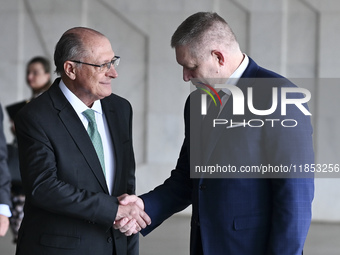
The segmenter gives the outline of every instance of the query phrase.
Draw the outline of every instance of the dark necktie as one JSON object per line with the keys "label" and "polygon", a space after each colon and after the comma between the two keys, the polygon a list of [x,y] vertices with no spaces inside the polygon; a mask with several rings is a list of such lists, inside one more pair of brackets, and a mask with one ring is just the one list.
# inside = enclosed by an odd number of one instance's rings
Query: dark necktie
{"label": "dark necktie", "polygon": [[[203,120],[202,121],[202,133],[201,131],[202,143],[203,147],[205,147],[211,132],[213,132],[213,120],[217,118],[221,108],[221,106],[218,99],[216,95],[214,95],[215,99],[217,103],[216,106],[214,102],[212,102],[212,98],[208,108],[207,113]],[[221,99],[225,94],[222,90],[221,90],[218,93]]]}

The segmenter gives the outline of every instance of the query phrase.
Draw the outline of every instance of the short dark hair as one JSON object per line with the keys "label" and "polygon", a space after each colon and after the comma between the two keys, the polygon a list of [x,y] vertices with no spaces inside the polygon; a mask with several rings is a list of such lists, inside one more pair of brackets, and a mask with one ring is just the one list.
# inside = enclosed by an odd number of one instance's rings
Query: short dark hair
{"label": "short dark hair", "polygon": [[200,47],[205,46],[208,42],[223,43],[229,45],[233,42],[237,42],[235,36],[233,32],[226,21],[220,16],[216,13],[212,12],[199,12],[190,16],[185,20],[179,26],[174,33],[171,39],[171,47],[174,48],[178,46],[188,45],[194,50]]}
{"label": "short dark hair", "polygon": [[27,64],[26,68],[27,70],[29,66],[34,63],[38,63],[42,64],[43,68],[45,72],[46,73],[50,73],[51,69],[49,60],[47,58],[40,56],[39,56],[32,58]]}
{"label": "short dark hair", "polygon": [[83,40],[84,38],[89,32],[97,35],[104,36],[104,35],[97,31],[89,28],[83,27],[76,27],[68,30],[62,35],[60,39],[56,45],[54,55],[54,60],[56,68],[56,73],[60,75],[60,74],[64,73],[64,65],[65,61],[75,59],[79,60],[84,57],[88,54],[87,50],[84,45]]}

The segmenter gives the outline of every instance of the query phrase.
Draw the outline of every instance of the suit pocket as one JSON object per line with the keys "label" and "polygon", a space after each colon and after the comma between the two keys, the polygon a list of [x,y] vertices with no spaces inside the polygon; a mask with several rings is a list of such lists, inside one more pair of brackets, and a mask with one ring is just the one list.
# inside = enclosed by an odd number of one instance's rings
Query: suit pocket
{"label": "suit pocket", "polygon": [[80,239],[79,237],[69,236],[55,235],[47,234],[43,234],[40,239],[40,243],[45,246],[56,248],[65,249],[73,249],[77,247],[80,243]]}
{"label": "suit pocket", "polygon": [[245,216],[239,216],[234,218],[233,226],[235,231],[251,229],[264,228],[269,225],[269,220],[267,216],[265,215],[249,215]]}

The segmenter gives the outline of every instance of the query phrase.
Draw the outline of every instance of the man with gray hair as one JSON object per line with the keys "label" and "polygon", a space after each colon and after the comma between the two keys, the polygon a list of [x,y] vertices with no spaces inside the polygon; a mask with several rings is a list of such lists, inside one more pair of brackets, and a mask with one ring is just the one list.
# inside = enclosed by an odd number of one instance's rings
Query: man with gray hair
{"label": "man with gray hair", "polygon": [[[224,19],[215,13],[201,12],[189,17],[178,27],[171,39],[171,46],[176,50],[176,60],[183,68],[183,80],[192,82],[198,89],[191,93],[185,105],[185,138],[176,167],[166,181],[152,191],[139,197],[133,196],[123,196],[119,198],[121,204],[135,203],[146,211],[152,220],[152,224],[142,231],[143,236],[148,234],[170,216],[192,204],[191,235],[190,255],[267,255],[271,254],[284,255],[301,255],[311,220],[311,205],[314,193],[314,182],[312,178],[290,178],[283,178],[278,174],[263,177],[241,172],[244,168],[267,166],[277,167],[294,165],[301,166],[313,164],[314,158],[310,117],[303,114],[297,107],[289,106],[285,117],[296,121],[299,125],[289,128],[273,122],[260,126],[247,122],[252,120],[263,121],[264,117],[274,121],[282,119],[279,95],[276,109],[266,116],[258,116],[247,108],[242,115],[232,113],[233,107],[236,97],[229,89],[213,87],[227,82],[230,89],[241,91],[246,98],[250,96],[249,87],[255,91],[252,97],[253,105],[261,112],[272,107],[272,91],[296,87],[290,81],[275,73],[258,66],[252,59],[242,52],[232,31]],[[201,112],[201,91],[206,91],[212,94],[218,92],[217,104],[210,102],[205,117]],[[204,171],[197,174],[195,166],[207,167],[216,165],[224,167],[230,166],[236,171],[222,172],[214,175]],[[126,233],[135,232],[133,222],[127,224],[117,221],[115,227]],[[214,119],[234,121],[239,124],[213,126]],[[298,93],[291,93],[293,98],[302,96]]]}
{"label": "man with gray hair", "polygon": [[15,123],[18,141],[21,175],[26,197],[23,220],[19,233],[16,255],[35,255],[43,254],[56,255],[66,254],[71,255],[91,255],[95,254],[106,255],[125,254],[134,255],[138,254],[138,234],[127,237],[113,228],[114,221],[127,217],[142,227],[151,223],[148,215],[132,203],[128,206],[119,205],[117,197],[124,193],[135,194],[135,164],[132,143],[132,110],[128,101],[112,93],[111,80],[118,77],[116,69],[120,59],[113,51],[109,40],[102,34],[92,29],[80,27],[76,27],[65,32],[57,43],[54,56],[56,71],[61,77],[57,78],[49,90],[25,106],[17,115]]}

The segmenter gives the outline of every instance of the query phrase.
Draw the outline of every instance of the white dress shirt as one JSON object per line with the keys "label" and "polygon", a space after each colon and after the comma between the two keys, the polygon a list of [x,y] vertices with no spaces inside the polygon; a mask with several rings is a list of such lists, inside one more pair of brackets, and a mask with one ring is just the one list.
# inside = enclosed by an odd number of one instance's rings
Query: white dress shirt
{"label": "white dress shirt", "polygon": [[[108,126],[107,121],[103,112],[100,100],[96,100],[91,109],[94,110],[98,131],[101,137],[103,146],[105,167],[106,179],[107,186],[110,194],[112,194],[115,176],[115,167],[114,148]],[[83,124],[85,129],[87,129],[88,123],[87,118],[82,114],[85,110],[90,109],[74,94],[69,90],[61,79],[59,86],[61,90],[76,112]]]}
{"label": "white dress shirt", "polygon": [[[232,85],[236,85],[239,80],[242,76],[244,72],[248,66],[249,63],[249,59],[247,55],[243,53],[244,57],[243,60],[239,66],[232,74],[228,79],[227,82],[227,84]],[[222,105],[220,111],[220,113],[228,100],[231,94],[231,91],[227,88],[223,88],[222,90],[225,94],[222,98],[221,96]]]}
{"label": "white dress shirt", "polygon": [[244,57],[241,63],[238,68],[237,68],[229,78],[227,82],[227,84],[236,85],[238,81],[242,76],[244,72],[248,66],[249,62],[249,57],[244,53],[243,52]]}
{"label": "white dress shirt", "polygon": [[11,217],[12,215],[10,209],[10,207],[8,205],[4,204],[0,204],[0,214],[5,216],[7,217]]}

